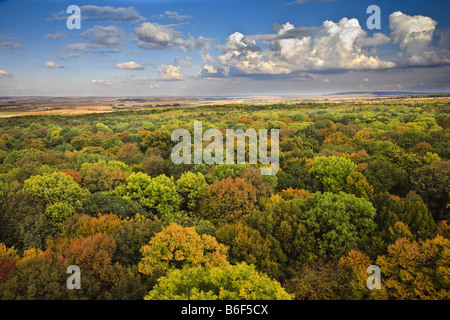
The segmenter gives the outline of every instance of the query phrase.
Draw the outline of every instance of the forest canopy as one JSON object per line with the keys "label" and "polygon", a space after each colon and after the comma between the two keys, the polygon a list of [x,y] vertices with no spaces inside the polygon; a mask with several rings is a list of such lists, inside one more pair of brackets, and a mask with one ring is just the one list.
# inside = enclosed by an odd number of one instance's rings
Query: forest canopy
{"label": "forest canopy", "polygon": [[[150,108],[146,110],[71,116],[43,115],[0,119],[0,299],[450,299],[450,202],[450,98],[407,98],[375,101],[318,102],[272,104],[242,104],[165,108]],[[179,127],[193,132],[193,121],[203,121],[203,130],[218,129],[224,134],[227,129],[279,129],[280,167],[276,175],[262,176],[257,164],[174,164],[169,156],[174,145],[170,134]],[[69,290],[66,286],[68,265],[79,265],[83,283],[80,290]],[[366,268],[377,264],[381,271],[381,290],[368,290]]]}

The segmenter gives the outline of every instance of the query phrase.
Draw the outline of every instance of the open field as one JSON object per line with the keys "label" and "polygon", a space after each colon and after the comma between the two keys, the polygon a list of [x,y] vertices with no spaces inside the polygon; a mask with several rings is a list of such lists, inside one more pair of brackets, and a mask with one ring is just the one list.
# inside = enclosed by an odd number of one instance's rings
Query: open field
{"label": "open field", "polygon": [[315,102],[338,103],[342,102],[365,103],[377,103],[381,101],[391,101],[401,99],[406,102],[411,101],[426,101],[438,97],[450,101],[450,94],[430,95],[407,95],[389,94],[381,95],[369,93],[362,93],[360,94],[350,94],[303,97],[251,96],[239,97],[130,97],[116,98],[94,97],[66,97],[62,98],[54,97],[0,97],[0,118],[20,116],[43,115],[74,115],[98,113],[107,113],[116,111],[131,110],[141,110],[165,107],[183,107],[207,105],[252,104],[259,104],[264,105],[278,103],[286,103],[291,104]]}

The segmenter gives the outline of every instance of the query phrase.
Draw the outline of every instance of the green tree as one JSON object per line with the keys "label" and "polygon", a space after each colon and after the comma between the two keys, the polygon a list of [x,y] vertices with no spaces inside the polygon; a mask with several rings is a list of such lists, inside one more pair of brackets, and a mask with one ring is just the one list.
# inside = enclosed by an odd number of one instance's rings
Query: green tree
{"label": "green tree", "polygon": [[401,196],[405,196],[409,190],[410,187],[408,173],[403,169],[387,160],[383,159],[375,159],[369,163],[368,169],[364,171],[364,174],[370,184],[374,187],[374,191],[378,193],[383,192],[387,192]]}
{"label": "green tree", "polygon": [[224,267],[216,267],[209,269],[199,267],[181,270],[173,270],[166,276],[159,279],[157,284],[144,299],[149,300],[289,300],[292,298],[281,286],[277,281],[271,279],[265,275],[257,272],[254,266],[244,263],[240,263],[236,265],[228,265]]}
{"label": "green tree", "polygon": [[414,191],[421,196],[432,213],[434,218],[438,220],[448,217],[449,213],[448,203],[449,205],[450,179],[450,160],[446,160],[444,161],[437,161],[418,169],[414,171],[411,177],[411,180]]}
{"label": "green tree", "polygon": [[99,164],[94,164],[89,166],[90,168],[86,170],[83,176],[83,187],[87,189],[92,193],[104,191],[108,191],[112,190],[121,185],[125,183],[126,180],[130,173],[122,170],[118,168],[112,168],[110,169],[103,165]]}
{"label": "green tree", "polygon": [[183,200],[183,208],[192,211],[196,209],[200,200],[206,191],[208,186],[202,173],[197,173],[187,172],[182,174],[180,178],[176,182],[177,189],[178,193],[182,196]]}
{"label": "green tree", "polygon": [[142,173],[138,173],[132,174],[127,178],[127,184],[119,187],[114,191],[125,199],[128,200],[138,201],[143,207],[164,220],[171,221],[178,213],[181,202],[181,198],[178,194],[173,179],[163,175],[158,176],[154,178]]}
{"label": "green tree", "polygon": [[311,173],[321,182],[322,186],[322,191],[327,192],[338,192],[343,191],[347,183],[347,177],[352,173],[356,171],[357,166],[351,160],[334,156],[329,157],[319,157],[315,159],[309,171]]}
{"label": "green tree", "polygon": [[46,207],[45,212],[52,224],[57,225],[61,224],[66,218],[72,214],[82,206],[82,201],[90,195],[89,191],[80,187],[72,178],[61,172],[53,172],[55,173],[33,176],[26,180],[24,184],[24,190],[30,194],[38,196],[44,203]]}
{"label": "green tree", "polygon": [[159,149],[165,153],[169,153],[171,148],[173,144],[171,140],[171,135],[170,131],[157,129],[153,131],[149,131],[145,132],[142,140],[140,144],[142,150],[144,151],[151,147]]}
{"label": "green tree", "polygon": [[279,267],[280,273],[275,276],[278,278],[285,278],[297,268],[310,261],[314,261],[316,257],[312,249],[316,239],[309,235],[303,222],[303,213],[298,201],[294,200],[287,201],[276,195],[267,200],[262,210],[253,211],[249,219],[249,225],[260,232],[261,236],[269,240],[271,244],[270,246],[271,260],[277,263]]}
{"label": "green tree", "polygon": [[143,215],[152,218],[153,214],[149,212],[144,208],[137,201],[131,200],[127,200],[120,196],[109,193],[97,192],[92,194],[87,198],[83,201],[83,205],[79,212],[92,216],[94,216],[99,213],[107,214],[108,213],[112,213],[122,218],[133,217],[137,214]]}
{"label": "green tree", "polygon": [[271,244],[270,240],[261,236],[260,232],[240,222],[231,224],[226,224],[216,230],[215,236],[219,242],[225,244],[228,248],[228,253],[229,261],[234,264],[240,262],[245,262],[249,264],[254,264],[258,270],[272,276],[279,276],[279,271],[278,264],[274,261],[272,261]]}
{"label": "green tree", "polygon": [[324,193],[317,193],[307,199],[305,203],[304,222],[308,231],[317,240],[316,245],[316,251],[319,257],[323,258],[340,256],[347,250],[356,248],[365,241],[375,228],[375,224],[373,220],[376,210],[369,201],[342,192],[338,194],[328,192]]}
{"label": "green tree", "polygon": [[162,230],[162,223],[158,220],[152,220],[141,215],[137,214],[136,216],[123,222],[120,228],[114,231],[112,235],[117,245],[117,249],[113,259],[124,266],[128,266],[137,265],[141,258],[140,249],[149,242],[154,235]]}

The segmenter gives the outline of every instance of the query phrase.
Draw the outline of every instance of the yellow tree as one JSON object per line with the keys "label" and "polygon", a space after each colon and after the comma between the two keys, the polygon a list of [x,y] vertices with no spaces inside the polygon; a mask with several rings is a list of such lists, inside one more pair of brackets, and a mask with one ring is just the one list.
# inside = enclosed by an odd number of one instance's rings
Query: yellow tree
{"label": "yellow tree", "polygon": [[412,299],[450,299],[450,240],[438,235],[433,239],[429,239],[420,242],[412,240],[408,238],[401,238],[389,246],[387,254],[382,256],[378,257],[376,264],[380,267],[382,275],[383,283],[386,287],[390,298],[411,300]]}
{"label": "yellow tree", "polygon": [[204,234],[200,236],[196,232],[194,228],[188,227],[183,227],[175,223],[171,224],[158,233],[149,241],[149,243],[141,248],[141,252],[143,257],[138,265],[139,271],[146,275],[152,275],[156,272],[164,272],[173,269],[180,269],[188,267],[203,266],[207,268],[215,266],[223,266],[228,264],[226,253],[228,249],[223,245],[218,243],[214,237]]}

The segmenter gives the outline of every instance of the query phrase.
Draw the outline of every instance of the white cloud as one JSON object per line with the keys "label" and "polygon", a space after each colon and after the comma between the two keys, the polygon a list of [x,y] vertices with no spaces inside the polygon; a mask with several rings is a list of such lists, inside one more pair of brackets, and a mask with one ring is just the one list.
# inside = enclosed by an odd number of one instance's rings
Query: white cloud
{"label": "white cloud", "polygon": [[[410,16],[399,11],[392,13],[389,17],[389,24],[391,31],[391,38],[393,43],[398,45],[402,51],[399,54],[399,59],[402,66],[429,66],[450,63],[450,49],[440,46],[440,48],[433,46],[432,43],[434,38],[437,22],[429,17],[418,15],[414,16]],[[442,33],[441,38],[442,41]]]}
{"label": "white cloud", "polygon": [[182,80],[183,76],[181,72],[181,68],[179,66],[169,65],[161,65],[161,66],[158,70],[159,76],[160,74],[161,79],[166,80]]}
{"label": "white cloud", "polygon": [[144,70],[144,68],[140,65],[137,63],[133,61],[128,61],[130,62],[125,62],[116,64],[115,67],[115,68],[119,69],[123,69],[140,70]]}
{"label": "white cloud", "polygon": [[12,37],[0,34],[0,39],[6,39],[13,40],[17,40],[17,38]]}
{"label": "white cloud", "polygon": [[140,47],[144,49],[170,49],[175,47],[179,47],[182,51],[192,51],[195,45],[194,38],[190,37],[186,40],[182,38],[182,33],[178,31],[174,30],[172,25],[161,25],[157,23],[145,22],[140,25],[141,26],[135,28],[137,44]]}
{"label": "white cloud", "polygon": [[45,62],[43,66],[47,68],[64,68],[64,66],[57,64],[56,63],[52,61],[47,61],[49,62]]}
{"label": "white cloud", "polygon": [[112,85],[112,82],[107,80],[101,79],[95,80],[95,79],[91,81],[92,84],[96,84],[104,86],[108,86]]}
{"label": "white cloud", "polygon": [[[217,47],[224,53],[217,60],[224,65],[234,69],[237,73],[250,75],[261,74],[289,74],[301,71],[354,70],[372,70],[395,67],[395,63],[391,61],[384,61],[368,53],[365,47],[376,45],[387,42],[388,38],[380,34],[376,34],[371,39],[361,27],[357,19],[351,19],[343,18],[337,23],[330,21],[325,21],[320,29],[302,29],[296,28],[289,22],[276,28],[277,36],[264,38],[274,40],[266,40],[267,49],[260,48],[256,42],[259,37],[245,36],[241,33],[236,32],[229,36],[225,45]],[[305,35],[297,37],[300,33]],[[286,32],[290,36],[285,36]]]}
{"label": "white cloud", "polygon": [[91,5],[86,5],[81,7],[82,14],[87,16],[86,18],[90,20],[109,20],[117,22],[126,23],[136,23],[145,20],[134,7],[126,7],[128,8],[120,7],[116,8],[109,6],[103,6],[103,7]]}
{"label": "white cloud", "polygon": [[151,89],[155,89],[160,88],[160,85],[158,84],[153,84],[149,85],[150,90]]}
{"label": "white cloud", "polygon": [[13,77],[12,74],[4,70],[0,69],[0,78],[11,78]]}
{"label": "white cloud", "polygon": [[77,43],[71,44],[65,47],[66,50],[71,51],[88,51],[99,48],[116,48],[121,46],[125,36],[123,31],[113,26],[95,26],[92,28],[87,30],[80,34],[80,36],[89,39],[89,43]]}
{"label": "white cloud", "polygon": [[217,69],[215,68],[211,65],[206,64],[206,65],[203,66],[203,70],[204,69],[208,72],[206,73],[213,74],[217,73]]}
{"label": "white cloud", "polygon": [[[116,8],[109,6],[103,6],[85,5],[80,8],[82,13],[81,16],[82,20],[103,21],[111,21],[121,23],[137,23],[146,19],[140,15],[138,11],[133,7],[126,7],[128,8],[120,7]],[[61,11],[46,19],[49,20],[67,20],[68,15],[65,11]]]}
{"label": "white cloud", "polygon": [[[229,36],[225,45],[217,47],[224,53],[217,60],[224,65],[235,69],[238,73],[250,75],[255,74],[288,74],[300,71],[343,70],[374,70],[384,68],[391,68],[396,65],[390,61],[382,61],[377,57],[370,54],[362,47],[386,42],[388,38],[377,34],[372,38],[368,37],[366,32],[361,27],[357,19],[350,19],[344,18],[337,23],[330,21],[325,21],[319,32],[315,30],[302,30],[302,32],[308,32],[312,35],[297,38],[299,31],[290,22],[278,27],[277,36],[272,38],[276,40],[268,41],[268,49],[261,49],[252,36],[246,37],[237,31]],[[290,30],[295,30],[291,37],[283,37],[283,34],[293,32]]]}
{"label": "white cloud", "polygon": [[78,58],[85,58],[88,56],[84,56],[79,54],[65,54],[63,55],[57,55],[58,58],[64,61],[67,61],[71,59]]}
{"label": "white cloud", "polygon": [[176,11],[170,11],[168,10],[163,13],[165,14],[162,14],[158,17],[163,18],[179,20],[189,19],[193,17],[186,15],[181,15]]}
{"label": "white cloud", "polygon": [[223,67],[218,68],[214,67],[215,66],[209,64],[205,64],[196,75],[196,77],[198,77],[209,80],[218,80],[225,77],[229,74],[229,68],[226,67],[222,68]]}
{"label": "white cloud", "polygon": [[1,44],[0,42],[0,48],[3,49],[17,49],[21,47],[21,45],[17,43],[6,42],[2,42]]}
{"label": "white cloud", "polygon": [[61,38],[66,38],[67,36],[66,32],[57,32],[59,33],[48,34],[43,37],[47,39],[57,40]]}
{"label": "white cloud", "polygon": [[178,48],[183,51],[192,51],[197,50],[201,56],[203,61],[208,62],[213,60],[208,51],[210,48],[213,39],[205,38],[201,36],[196,39],[190,35],[185,40],[181,32],[174,29],[174,25],[162,25],[157,23],[145,22],[140,25],[141,26],[135,28],[136,38],[137,45],[141,48],[150,50],[155,49],[167,49]]}
{"label": "white cloud", "polygon": [[192,57],[187,57],[181,58],[178,56],[177,55],[174,59],[174,65],[179,66],[190,66],[193,64],[191,63]]}
{"label": "white cloud", "polygon": [[399,11],[390,14],[389,18],[391,33],[391,38],[394,44],[398,44],[401,49],[406,51],[415,50],[420,50],[429,45],[433,38],[433,33],[437,24],[432,18],[419,15],[413,16],[406,15]]}

